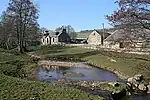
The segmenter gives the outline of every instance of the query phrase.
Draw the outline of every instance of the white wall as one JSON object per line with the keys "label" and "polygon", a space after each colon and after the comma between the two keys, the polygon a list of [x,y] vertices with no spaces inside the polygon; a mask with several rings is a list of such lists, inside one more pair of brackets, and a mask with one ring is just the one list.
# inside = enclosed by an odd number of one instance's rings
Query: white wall
{"label": "white wall", "polygon": [[48,36],[45,38],[43,38],[41,39],[42,45],[47,45],[51,44],[51,40],[49,39],[52,39]]}

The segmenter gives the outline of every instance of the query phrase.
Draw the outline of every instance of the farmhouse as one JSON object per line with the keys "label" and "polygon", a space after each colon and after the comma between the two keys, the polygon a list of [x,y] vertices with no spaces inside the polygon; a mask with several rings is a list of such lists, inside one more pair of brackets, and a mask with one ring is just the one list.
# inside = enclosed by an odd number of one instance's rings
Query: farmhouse
{"label": "farmhouse", "polygon": [[65,28],[64,30],[63,28],[63,30],[59,32],[55,32],[51,31],[52,32],[46,31],[43,35],[41,41],[43,45],[50,45],[57,44],[66,43],[70,43],[71,38],[70,37],[67,33]]}
{"label": "farmhouse", "polygon": [[138,49],[145,48],[149,48],[150,44],[150,33],[149,35],[150,31],[146,30],[142,30],[135,33],[130,33],[130,35],[127,31],[126,33],[123,29],[119,29],[121,30],[117,30],[114,32],[104,40],[105,46],[107,48],[117,49],[122,48],[131,48]]}
{"label": "farmhouse", "polygon": [[94,30],[90,35],[89,33],[88,40],[88,44],[93,45],[103,45],[104,43],[103,44],[104,40],[105,39],[111,34],[108,33],[96,30]]}

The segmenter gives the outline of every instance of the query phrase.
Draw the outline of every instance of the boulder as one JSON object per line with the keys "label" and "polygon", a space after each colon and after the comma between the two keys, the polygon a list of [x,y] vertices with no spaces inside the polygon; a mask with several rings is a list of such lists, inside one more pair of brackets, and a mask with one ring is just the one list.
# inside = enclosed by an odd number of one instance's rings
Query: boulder
{"label": "boulder", "polygon": [[142,81],[143,79],[143,75],[142,74],[138,74],[134,76],[135,80],[138,81]]}
{"label": "boulder", "polygon": [[80,86],[87,87],[87,83],[88,82],[85,81],[81,82]]}
{"label": "boulder", "polygon": [[150,83],[148,86],[147,84],[147,89],[148,89],[147,93],[150,93]]}
{"label": "boulder", "polygon": [[100,84],[98,84],[94,82],[95,83],[90,84],[93,86],[91,87],[95,87],[99,85]]}
{"label": "boulder", "polygon": [[116,82],[109,82],[108,84],[114,87],[116,87],[120,86],[120,83]]}
{"label": "boulder", "polygon": [[138,89],[142,91],[147,91],[147,86],[146,88],[145,84],[139,84]]}
{"label": "boulder", "polygon": [[129,83],[125,83],[130,87],[131,87],[133,86]]}
{"label": "boulder", "polygon": [[139,81],[138,83],[134,77],[131,77],[130,79],[129,77],[127,81],[132,84],[136,87],[138,87],[139,83]]}

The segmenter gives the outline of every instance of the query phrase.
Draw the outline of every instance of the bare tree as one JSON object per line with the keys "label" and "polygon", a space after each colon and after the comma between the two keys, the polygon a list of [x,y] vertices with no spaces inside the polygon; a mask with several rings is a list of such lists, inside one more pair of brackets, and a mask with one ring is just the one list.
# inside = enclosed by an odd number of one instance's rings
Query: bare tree
{"label": "bare tree", "polygon": [[71,38],[75,38],[76,37],[76,33],[74,29],[71,25],[63,25],[63,26],[56,28],[55,31],[62,31],[63,28],[65,28],[68,34]]}
{"label": "bare tree", "polygon": [[[32,29],[32,33],[33,32],[32,28],[37,29],[38,25],[37,21],[38,17],[38,9],[36,5],[30,0],[10,0],[9,2],[9,6],[5,12],[5,15],[4,15],[6,19],[12,19],[13,21],[14,28],[12,30],[14,31],[17,38],[18,44],[18,48],[21,53],[23,53],[26,49],[26,43],[27,39],[31,35],[31,31]],[[35,30],[34,32],[36,32]]]}
{"label": "bare tree", "polygon": [[15,37],[14,28],[14,23],[13,25],[14,20],[10,18],[7,18],[5,13],[4,11],[2,17],[1,15],[0,29],[0,39],[1,47],[8,49],[11,48],[11,44],[10,46],[11,40]]}

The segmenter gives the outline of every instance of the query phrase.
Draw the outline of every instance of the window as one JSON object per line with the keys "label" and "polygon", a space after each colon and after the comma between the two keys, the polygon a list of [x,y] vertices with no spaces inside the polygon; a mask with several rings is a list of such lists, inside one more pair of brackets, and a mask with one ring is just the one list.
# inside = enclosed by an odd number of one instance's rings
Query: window
{"label": "window", "polygon": [[54,39],[53,37],[53,41],[54,43]]}

